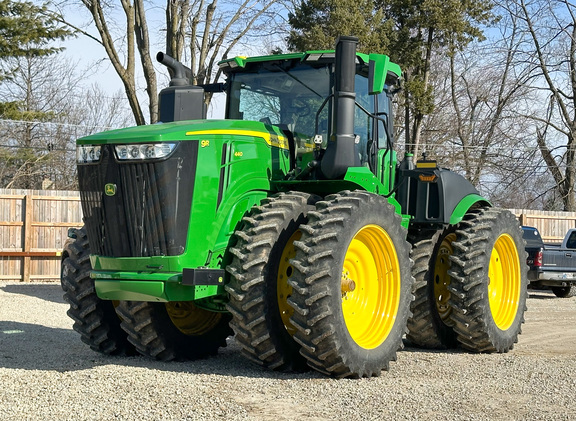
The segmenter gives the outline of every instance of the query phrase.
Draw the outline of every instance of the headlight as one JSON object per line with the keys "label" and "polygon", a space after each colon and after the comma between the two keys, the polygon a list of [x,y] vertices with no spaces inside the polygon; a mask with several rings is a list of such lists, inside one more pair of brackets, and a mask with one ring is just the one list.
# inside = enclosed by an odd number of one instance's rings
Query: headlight
{"label": "headlight", "polygon": [[77,147],[77,163],[90,163],[99,161],[101,153],[101,146],[93,145],[82,145]]}
{"label": "headlight", "polygon": [[121,145],[116,145],[115,147],[117,158],[120,160],[143,160],[163,158],[171,154],[176,146],[176,143],[159,143],[155,144],[143,144]]}

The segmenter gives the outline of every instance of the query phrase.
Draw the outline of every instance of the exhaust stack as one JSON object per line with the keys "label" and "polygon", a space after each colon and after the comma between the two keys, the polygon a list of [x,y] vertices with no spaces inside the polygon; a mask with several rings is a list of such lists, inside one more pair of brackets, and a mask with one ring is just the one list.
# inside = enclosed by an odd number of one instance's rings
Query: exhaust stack
{"label": "exhaust stack", "polygon": [[359,38],[347,36],[340,36],[336,42],[335,75],[334,110],[332,127],[333,131],[321,163],[321,172],[329,179],[335,179],[343,177],[349,167],[360,166],[359,156],[355,151],[355,143],[354,124],[355,102],[356,49]]}
{"label": "exhaust stack", "polygon": [[169,68],[171,71],[171,77],[170,86],[185,86],[190,85],[190,81],[193,75],[192,70],[177,60],[170,56],[162,52],[158,52],[156,56],[157,61]]}
{"label": "exhaust stack", "polygon": [[206,119],[206,108],[204,100],[204,89],[190,84],[193,75],[191,69],[187,67],[177,60],[164,53],[159,52],[156,57],[158,61],[168,67],[171,71],[171,80],[168,87],[162,90],[159,94],[159,121],[164,123],[176,121]]}

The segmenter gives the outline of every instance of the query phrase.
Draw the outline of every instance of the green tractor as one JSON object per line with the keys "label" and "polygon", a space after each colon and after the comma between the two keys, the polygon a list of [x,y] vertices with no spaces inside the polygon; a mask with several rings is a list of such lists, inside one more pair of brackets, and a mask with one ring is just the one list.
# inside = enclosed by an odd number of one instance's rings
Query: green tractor
{"label": "green tractor", "polygon": [[[527,280],[522,230],[512,213],[494,208],[465,179],[430,160],[414,161],[409,154],[399,163],[394,150],[392,100],[402,70],[385,55],[357,53],[355,37],[339,37],[335,51],[318,51],[257,57],[237,57],[219,62],[227,83],[190,87],[191,70],[160,52],[157,58],[171,69],[172,81],[160,94],[160,124],[104,132],[77,140],[78,175],[85,227],[71,232],[62,260],[62,284],[75,329],[92,349],[109,355],[138,353],[160,360],[184,360],[214,355],[232,333],[244,354],[254,362],[273,370],[303,370],[309,367],[336,378],[379,376],[403,345],[403,335],[412,345],[430,348],[462,347],[474,352],[508,352],[517,340],[525,311]],[[226,92],[226,120],[206,120],[204,101],[205,92]]]}

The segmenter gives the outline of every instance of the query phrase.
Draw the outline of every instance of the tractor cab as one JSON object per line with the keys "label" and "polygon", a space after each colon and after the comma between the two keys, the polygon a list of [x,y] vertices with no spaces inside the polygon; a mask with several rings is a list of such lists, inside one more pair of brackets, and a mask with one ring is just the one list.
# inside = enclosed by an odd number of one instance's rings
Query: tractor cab
{"label": "tractor cab", "polygon": [[399,66],[391,62],[387,56],[378,54],[368,55],[356,52],[356,38],[341,37],[335,51],[318,51],[258,57],[236,57],[221,61],[218,65],[227,77],[227,82],[193,87],[180,82],[191,75],[191,70],[160,52],[158,60],[172,69],[173,80],[170,87],[160,92],[160,120],[164,122],[197,119],[205,115],[202,92],[227,92],[226,120],[238,122],[236,132],[227,132],[231,135],[257,130],[271,136],[270,145],[284,151],[273,160],[272,181],[338,180],[344,178],[349,168],[364,168],[379,179],[380,183],[387,185],[394,176],[390,170],[396,163],[392,148],[392,135],[393,120],[391,103],[392,89],[402,75]]}
{"label": "tractor cab", "polygon": [[[321,160],[330,140],[334,136],[337,124],[333,117],[335,104],[335,53],[331,51],[312,51],[304,53],[281,55],[272,61],[270,56],[248,58],[238,57],[221,62],[220,66],[228,78],[226,90],[227,94],[226,119],[258,121],[279,127],[287,137],[293,153],[294,165],[288,178],[321,178],[326,175],[318,171],[310,171],[303,177],[302,172],[312,160]],[[387,61],[389,68],[387,72],[376,75],[370,73],[370,56],[356,53],[354,73],[350,88],[355,100],[353,115],[346,116],[352,119],[354,152],[352,163],[356,166],[366,166],[374,172],[377,164],[377,152],[381,149],[390,149],[392,141],[391,127],[392,123],[390,86],[396,83],[400,73],[398,67]],[[379,92],[370,92],[370,77],[379,78],[378,82],[382,87]],[[387,56],[378,56],[386,61]]]}

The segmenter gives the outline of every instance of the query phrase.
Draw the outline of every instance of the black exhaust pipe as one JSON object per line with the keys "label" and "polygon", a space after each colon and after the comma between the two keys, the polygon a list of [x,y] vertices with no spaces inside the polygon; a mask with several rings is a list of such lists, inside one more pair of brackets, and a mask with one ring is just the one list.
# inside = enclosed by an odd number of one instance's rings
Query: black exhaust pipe
{"label": "black exhaust pipe", "polygon": [[327,179],[335,179],[343,177],[349,167],[360,166],[359,156],[355,151],[354,119],[355,107],[355,97],[356,51],[358,37],[342,36],[337,39],[335,62],[335,79],[333,131],[326,150],[321,162],[321,171]]}
{"label": "black exhaust pipe", "polygon": [[204,100],[204,88],[197,86],[191,86],[191,81],[193,74],[191,69],[187,67],[177,60],[164,53],[159,52],[156,57],[158,61],[168,67],[171,71],[171,80],[168,87],[162,90],[159,94],[159,121],[166,123],[176,121],[206,119],[206,108]]}
{"label": "black exhaust pipe", "polygon": [[171,70],[171,77],[170,86],[186,86],[191,84],[191,80],[193,76],[192,70],[177,60],[170,56],[162,52],[158,52],[156,56],[157,61],[163,64]]}

